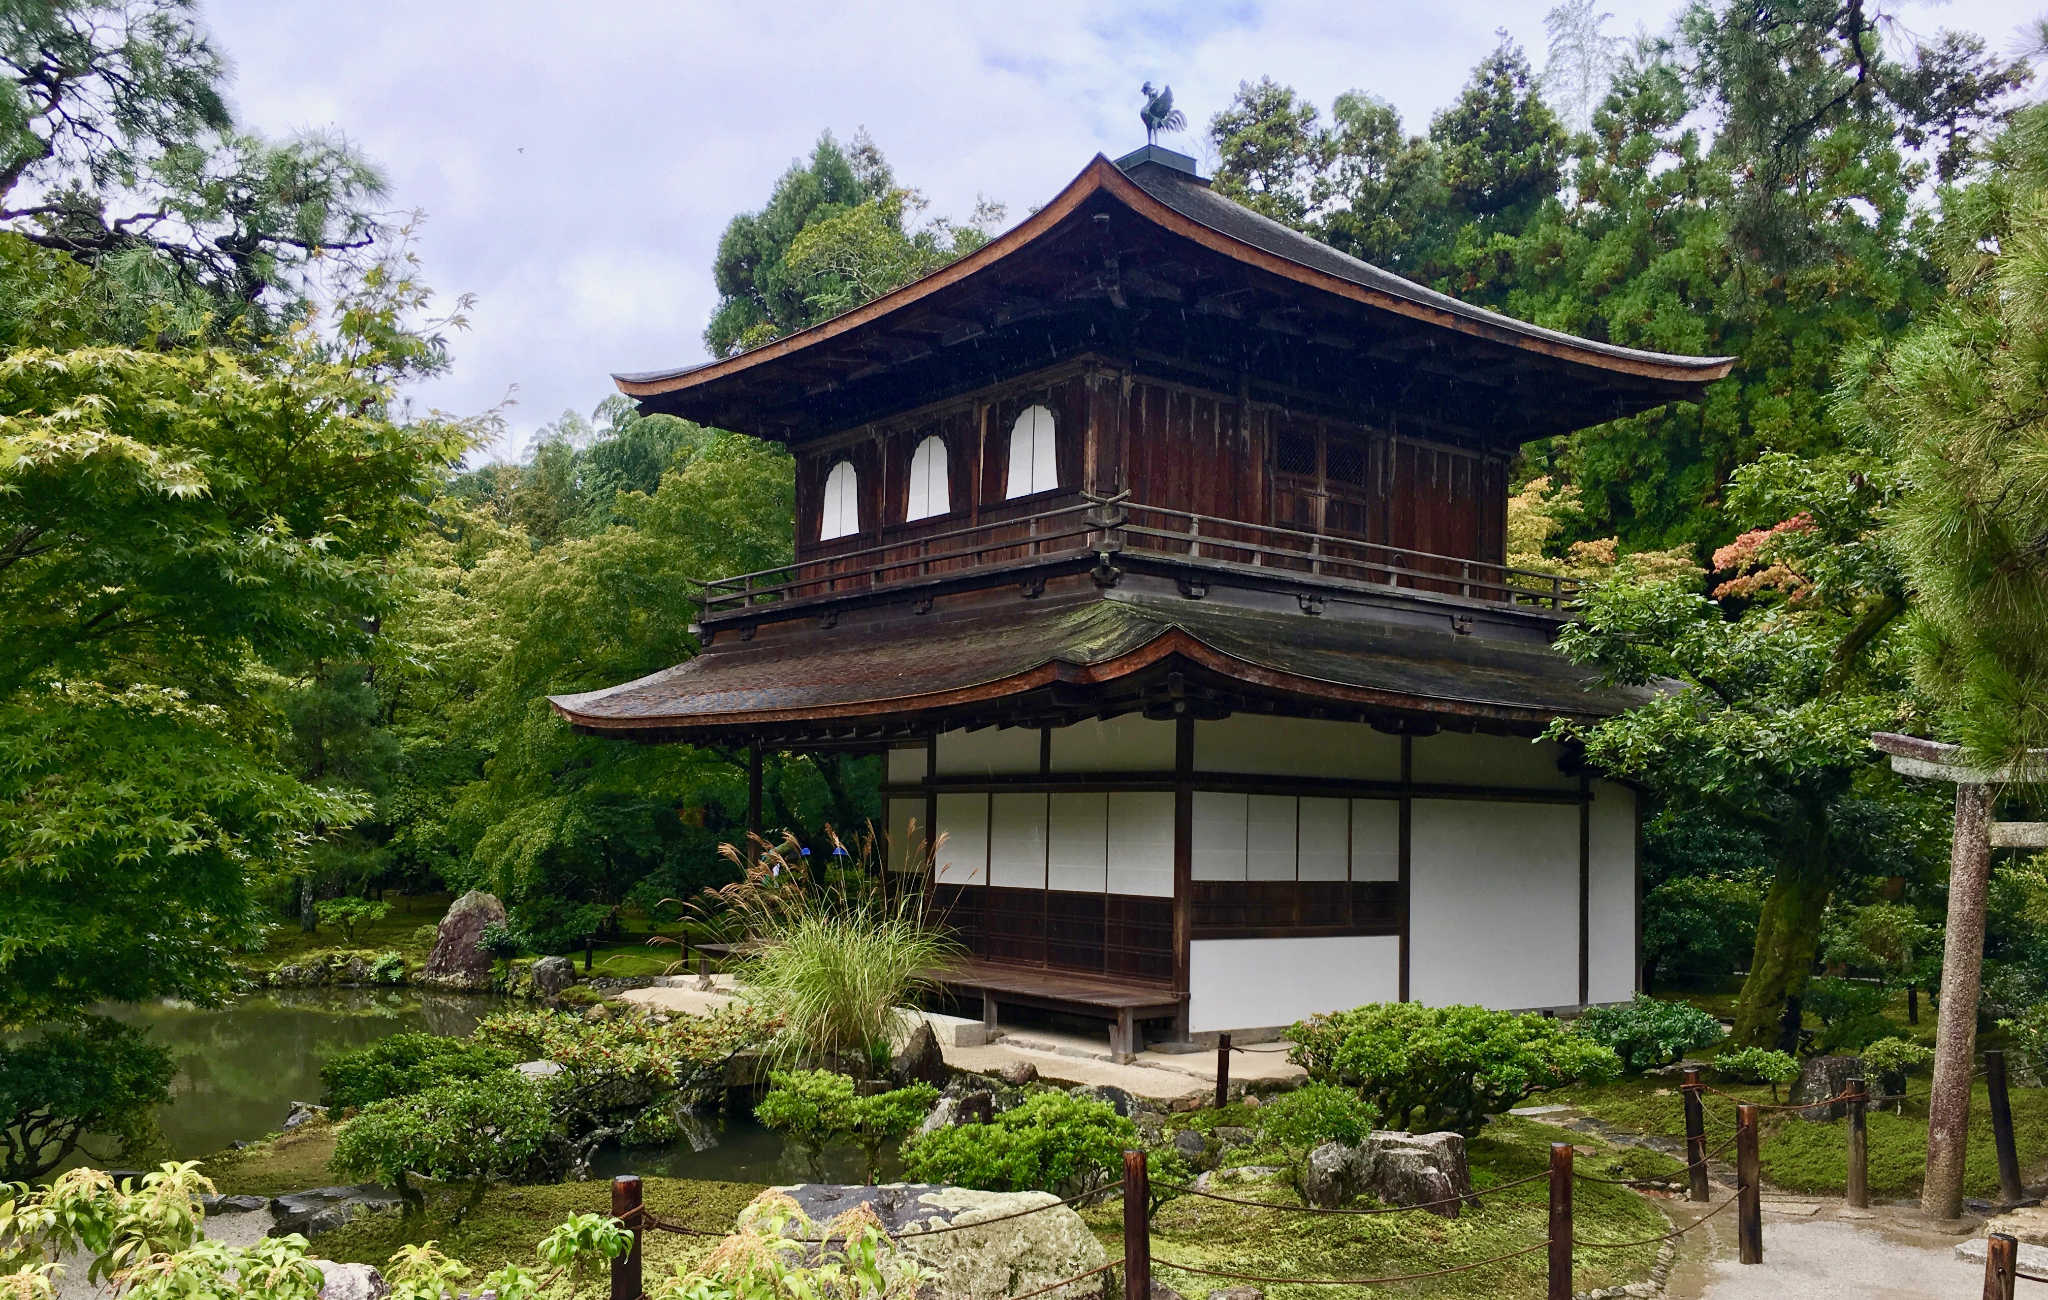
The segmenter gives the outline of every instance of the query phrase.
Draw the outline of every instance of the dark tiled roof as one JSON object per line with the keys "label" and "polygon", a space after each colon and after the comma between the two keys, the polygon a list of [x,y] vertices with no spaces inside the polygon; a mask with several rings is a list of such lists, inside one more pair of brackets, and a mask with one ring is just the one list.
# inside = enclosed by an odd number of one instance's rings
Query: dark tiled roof
{"label": "dark tiled roof", "polygon": [[1212,602],[1147,600],[1112,593],[1102,598],[957,618],[932,617],[911,635],[899,624],[875,632],[812,630],[716,647],[691,661],[618,687],[552,698],[557,710],[578,725],[610,731],[669,730],[817,717],[884,719],[966,700],[998,698],[1058,680],[1105,681],[1178,650],[1215,672],[1279,689],[1337,695],[1362,692],[1457,712],[1496,711],[1523,715],[1607,716],[1640,700],[1639,692],[1595,688],[1590,674],[1544,646],[1379,623],[1252,611]]}

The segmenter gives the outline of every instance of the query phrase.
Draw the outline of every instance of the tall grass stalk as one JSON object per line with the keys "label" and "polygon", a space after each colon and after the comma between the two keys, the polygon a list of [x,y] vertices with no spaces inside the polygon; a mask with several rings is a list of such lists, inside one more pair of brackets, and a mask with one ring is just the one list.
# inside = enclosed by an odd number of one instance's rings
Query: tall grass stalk
{"label": "tall grass stalk", "polygon": [[720,852],[742,869],[742,880],[706,893],[692,909],[742,942],[735,974],[752,998],[781,1022],[773,1047],[777,1060],[871,1073],[886,1066],[902,1004],[931,986],[933,973],[961,951],[929,904],[925,883],[937,844],[923,845],[913,825],[903,870],[889,870],[887,847],[871,828],[849,845],[828,829],[837,865],[815,874],[793,836],[776,845],[752,836],[750,855],[727,843]]}

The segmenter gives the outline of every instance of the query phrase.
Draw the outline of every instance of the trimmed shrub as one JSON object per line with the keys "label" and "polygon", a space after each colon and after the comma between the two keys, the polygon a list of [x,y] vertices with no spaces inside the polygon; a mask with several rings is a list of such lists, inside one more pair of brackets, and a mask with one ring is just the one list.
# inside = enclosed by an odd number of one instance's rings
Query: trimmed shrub
{"label": "trimmed shrub", "polygon": [[1904,1092],[1909,1074],[1930,1065],[1935,1055],[1931,1048],[1897,1036],[1891,1036],[1868,1043],[1860,1054],[1866,1071],[1873,1076],[1879,1096],[1896,1098]]}
{"label": "trimmed shrub", "polygon": [[339,1132],[331,1165],[342,1177],[390,1183],[412,1199],[418,1199],[406,1176],[417,1174],[444,1181],[546,1180],[560,1164],[564,1144],[537,1087],[517,1073],[502,1072],[484,1077],[444,1083],[416,1094],[377,1102],[346,1123]]}
{"label": "trimmed shrub", "polygon": [[1771,1084],[1773,1099],[1777,1099],[1779,1087],[1797,1078],[1800,1073],[1799,1062],[1789,1054],[1771,1049],[1751,1047],[1717,1056],[1712,1063],[1716,1071],[1730,1079],[1745,1082]]}
{"label": "trimmed shrub", "polygon": [[1802,997],[1802,1008],[1823,1020],[1823,1029],[1819,1032],[1817,1045],[1821,1051],[1854,1053],[1869,1043],[1893,1035],[1895,1027],[1883,1013],[1889,996],[1881,986],[1839,977],[1819,977],[1810,980]]}
{"label": "trimmed shrub", "polygon": [[357,928],[362,925],[373,923],[388,915],[391,906],[386,902],[351,896],[320,901],[316,906],[316,913],[320,922],[332,925],[341,930],[344,942],[353,946]]}
{"label": "trimmed shrub", "polygon": [[466,1039],[444,1037],[421,1032],[407,1032],[390,1036],[366,1047],[331,1057],[321,1068],[324,1104],[334,1108],[358,1108],[391,1098],[413,1094],[455,1080],[475,1080],[507,1069],[521,1059],[510,1052]]}
{"label": "trimmed shrub", "polygon": [[392,985],[403,984],[406,976],[406,963],[404,957],[396,951],[386,951],[377,957],[371,966],[371,978],[378,983]]}
{"label": "trimmed shrub", "polygon": [[1686,1002],[1657,999],[1638,993],[1629,1003],[1589,1008],[1572,1025],[1573,1030],[1616,1052],[1626,1073],[1635,1074],[1678,1061],[1687,1051],[1711,1046],[1722,1038],[1724,1032],[1716,1017]]}
{"label": "trimmed shrub", "polygon": [[1576,1082],[1607,1083],[1620,1073],[1620,1059],[1612,1050],[1543,1016],[1494,1011],[1471,1005],[1428,1007],[1413,1003],[1377,1003],[1296,1023],[1288,1032],[1295,1045],[1289,1057],[1307,1070],[1312,1080],[1354,1089],[1392,1127],[1421,1131],[1447,1129],[1471,1136],[1493,1115],[1504,1112],[1535,1092]]}
{"label": "trimmed shrub", "polygon": [[907,1174],[913,1181],[941,1183],[994,1191],[1046,1190],[1063,1196],[1089,1191],[1122,1174],[1122,1152],[1138,1145],[1135,1125],[1104,1102],[1043,1090],[996,1117],[993,1123],[952,1125],[912,1139],[904,1147]]}
{"label": "trimmed shrub", "polygon": [[1373,1106],[1351,1090],[1326,1083],[1310,1082],[1267,1103],[1257,1113],[1261,1140],[1284,1155],[1291,1180],[1298,1192],[1302,1190],[1308,1156],[1318,1147],[1332,1141],[1356,1146],[1373,1131],[1379,1117]]}
{"label": "trimmed shrub", "polygon": [[826,1147],[840,1141],[854,1146],[863,1155],[866,1180],[874,1182],[883,1146],[900,1140],[917,1127],[935,1106],[939,1093],[931,1084],[920,1082],[890,1091],[861,1096],[852,1077],[828,1071],[807,1070],[771,1073],[771,1088],[756,1109],[756,1118],[767,1128],[785,1132],[805,1150],[815,1176],[822,1176],[822,1156]]}

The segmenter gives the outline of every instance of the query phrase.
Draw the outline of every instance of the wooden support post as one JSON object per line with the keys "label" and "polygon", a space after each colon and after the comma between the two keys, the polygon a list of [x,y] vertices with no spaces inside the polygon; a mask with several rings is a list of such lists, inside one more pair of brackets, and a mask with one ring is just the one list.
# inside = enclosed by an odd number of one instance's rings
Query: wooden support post
{"label": "wooden support post", "polygon": [[637,1175],[618,1175],[612,1180],[611,1199],[612,1217],[620,1221],[631,1233],[631,1244],[626,1252],[612,1261],[609,1300],[639,1300],[644,1292],[642,1265],[642,1181]]}
{"label": "wooden support post", "polygon": [[1759,1112],[1754,1104],[1741,1104],[1737,1106],[1738,1221],[1739,1259],[1743,1265],[1761,1264],[1763,1257],[1761,1227],[1760,1174],[1757,1121]]}
{"label": "wooden support post", "polygon": [[1686,1158],[1689,1168],[1689,1200],[1704,1203],[1710,1199],[1702,1093],[1703,1087],[1698,1069],[1689,1068],[1684,1071],[1682,1087],[1686,1141]]}
{"label": "wooden support post", "polygon": [[1215,1108],[1222,1109],[1228,1104],[1230,1057],[1232,1049],[1232,1036],[1223,1032],[1218,1039],[1215,1096]]}
{"label": "wooden support post", "polygon": [[2008,1091],[2005,1053],[1999,1049],[1985,1052],[1987,1088],[2000,1181],[2001,1200],[2008,1207],[2018,1204],[2025,1196],[2017,1155]]}
{"label": "wooden support post", "polygon": [[1988,1235],[1986,1241],[1986,1264],[1982,1294],[1985,1300],[2014,1300],[2017,1275],[2017,1239],[2009,1234],[1994,1233]]}
{"label": "wooden support post", "polygon": [[1573,1300],[1573,1146],[1569,1143],[1552,1143],[1550,1151],[1549,1183],[1547,1300]]}
{"label": "wooden support post", "polygon": [[1930,1098],[1927,1156],[1921,1203],[1924,1213],[1939,1219],[1956,1219],[1962,1212],[1964,1167],[1986,917],[1990,855],[1987,829],[1993,800],[1989,785],[1963,781],[1957,785],[1948,911],[1933,1081]]}
{"label": "wooden support post", "polygon": [[1907,1012],[1909,1025],[1917,1025],[1919,1021],[1919,990],[1916,982],[1909,982],[1907,989]]}
{"label": "wooden support post", "polygon": [[1146,1154],[1142,1151],[1125,1151],[1124,1157],[1123,1200],[1124,1260],[1124,1296],[1148,1300],[1151,1292],[1149,1233],[1149,1180]]}
{"label": "wooden support post", "polygon": [[763,755],[760,745],[751,745],[748,751],[748,829],[750,840],[745,857],[750,864],[759,857],[759,848],[751,839],[763,835]]}
{"label": "wooden support post", "polygon": [[1869,1203],[1867,1158],[1868,1154],[1866,1114],[1869,1097],[1866,1081],[1861,1078],[1851,1078],[1846,1082],[1851,1095],[1848,1101],[1848,1132],[1846,1203],[1851,1208],[1866,1209]]}
{"label": "wooden support post", "polygon": [[584,970],[586,974],[592,972],[594,949],[594,935],[585,935]]}

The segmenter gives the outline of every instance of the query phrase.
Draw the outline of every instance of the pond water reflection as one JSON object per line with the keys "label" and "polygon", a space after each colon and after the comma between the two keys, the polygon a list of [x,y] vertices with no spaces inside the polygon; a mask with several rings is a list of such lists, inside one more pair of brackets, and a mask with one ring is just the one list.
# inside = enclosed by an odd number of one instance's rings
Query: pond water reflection
{"label": "pond water reflection", "polygon": [[293,1101],[317,1102],[321,1093],[320,1066],[330,1057],[403,1031],[418,1030],[447,1035],[467,1036],[482,1017],[511,1004],[500,996],[388,990],[311,989],[270,991],[249,995],[224,1008],[204,1009],[173,1001],[108,1008],[108,1015],[148,1028],[153,1039],[176,1053],[179,1069],[172,1086],[172,1101],[158,1112],[169,1154],[181,1159],[198,1158],[280,1128]]}

